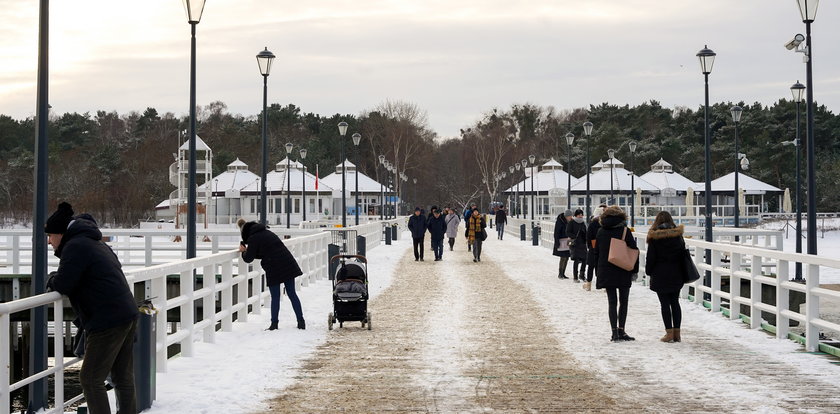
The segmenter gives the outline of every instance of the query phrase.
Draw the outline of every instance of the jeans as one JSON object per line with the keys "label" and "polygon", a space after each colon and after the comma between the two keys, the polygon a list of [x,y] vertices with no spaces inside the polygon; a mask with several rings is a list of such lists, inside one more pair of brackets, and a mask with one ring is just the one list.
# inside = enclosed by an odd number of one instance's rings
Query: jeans
{"label": "jeans", "polygon": [[473,253],[475,259],[480,260],[481,252],[483,241],[479,240],[481,239],[476,238],[473,243],[472,249]]}
{"label": "jeans", "polygon": [[94,414],[111,413],[105,386],[105,381],[109,374],[114,385],[119,407],[119,413],[127,413],[136,414],[137,408],[134,379],[133,360],[133,348],[134,336],[137,324],[136,319],[121,325],[98,332],[86,333],[84,358],[80,372],[80,380],[85,400],[88,406],[89,413]]}
{"label": "jeans", "polygon": [[417,238],[413,238],[413,247],[415,259],[421,259],[423,258],[424,250],[424,237],[421,237]]}
{"label": "jeans", "polygon": [[497,223],[497,227],[498,237],[499,240],[503,240],[504,233],[504,229],[506,224],[505,222],[500,222],[502,223]]}
{"label": "jeans", "polygon": [[676,328],[679,329],[681,325],[681,310],[679,302],[679,291],[674,292],[664,293],[657,292],[661,307],[661,314],[666,329]]}
{"label": "jeans", "polygon": [[442,238],[438,240],[432,239],[431,240],[431,246],[435,256],[435,259],[442,259],[443,251],[443,240]]}
{"label": "jeans", "polygon": [[[294,279],[284,282],[284,285],[286,292],[294,311],[297,320],[300,321],[304,320],[301,304],[295,290],[295,283]],[[280,286],[279,284],[268,286],[271,296],[271,322],[279,322],[279,310],[281,297]]]}
{"label": "jeans", "polygon": [[624,328],[627,316],[629,293],[630,287],[617,288],[609,287],[606,290],[608,296],[609,306],[609,317],[611,326],[613,329],[618,328]]}

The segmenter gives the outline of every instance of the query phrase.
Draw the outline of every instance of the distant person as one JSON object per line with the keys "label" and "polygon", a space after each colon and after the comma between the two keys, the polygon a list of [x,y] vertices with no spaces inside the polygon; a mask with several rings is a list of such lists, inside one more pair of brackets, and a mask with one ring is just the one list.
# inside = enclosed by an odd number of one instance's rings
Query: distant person
{"label": "distant person", "polygon": [[102,241],[101,231],[89,215],[73,216],[72,205],[63,201],[46,222],[45,231],[56,256],[60,259],[57,271],[53,272],[47,284],[49,289],[67,295],[84,331],[84,354],[79,379],[90,414],[110,413],[110,405],[105,386],[106,379],[109,375],[116,391],[116,396],[121,413],[137,413],[133,363],[133,346],[138,314],[138,307],[121,268],[121,264],[111,248]]}
{"label": "distant person", "polygon": [[486,226],[486,221],[477,208],[472,210],[472,214],[467,222],[467,226],[466,233],[468,241],[472,247],[472,251],[474,257],[473,262],[480,262],[483,241],[486,237],[486,231],[484,230]]}
{"label": "distant person", "polygon": [[627,217],[620,207],[614,205],[605,209],[601,217],[601,228],[596,235],[596,247],[593,251],[597,257],[598,275],[596,286],[598,289],[605,288],[608,296],[608,310],[612,333],[611,341],[632,341],[636,339],[627,334],[625,330],[628,307],[629,291],[632,284],[633,277],[638,271],[638,258],[634,270],[628,271],[612,264],[608,260],[611,244],[610,239],[614,238],[621,239],[623,234],[628,247],[637,248],[636,242],[631,231],[626,227]]}
{"label": "distant person", "polygon": [[422,210],[420,207],[416,207],[413,214],[409,219],[407,226],[411,232],[413,242],[413,246],[415,261],[424,261],[424,238],[427,227],[427,221],[426,216],[422,214]]}
{"label": "distant person", "polygon": [[445,221],[445,217],[441,215],[441,212],[434,205],[431,210],[431,216],[428,220],[427,228],[430,234],[431,244],[432,249],[435,255],[435,261],[441,261],[443,253],[443,240],[447,230],[447,225]]}
{"label": "distant person", "polygon": [[255,259],[261,259],[260,263],[266,275],[266,283],[271,295],[271,323],[267,330],[278,330],[280,300],[281,296],[280,285],[282,283],[296,316],[298,329],[305,329],[305,322],[300,301],[295,289],[295,278],[303,274],[295,258],[278,236],[264,225],[255,221],[247,222],[243,219],[239,219],[237,223],[241,229],[242,242],[240,243],[239,250],[244,261],[249,264]]}
{"label": "distant person", "polygon": [[448,240],[450,251],[454,251],[455,238],[456,240],[459,225],[461,221],[460,217],[456,211],[451,208],[447,208],[447,214],[445,218],[445,222],[447,227],[446,233]]}
{"label": "distant person", "polygon": [[647,235],[647,247],[645,271],[650,277],[650,289],[656,292],[660,302],[662,318],[667,332],[660,340],[664,342],[680,342],[681,309],[679,301],[679,295],[684,283],[684,275],[683,265],[685,245],[683,237],[684,229],[683,225],[676,226],[670,214],[666,211],[661,211],[657,215]]}
{"label": "distant person", "polygon": [[504,205],[499,205],[498,209],[495,214],[496,220],[495,218],[496,224],[497,236],[499,240],[503,240],[504,232],[505,225],[507,224],[507,213]]}
{"label": "distant person", "polygon": [[586,280],[586,262],[587,258],[586,237],[586,231],[587,229],[583,215],[585,213],[580,209],[575,210],[574,215],[567,225],[566,232],[569,239],[570,255],[573,262],[573,275],[575,284]]}
{"label": "distant person", "polygon": [[597,258],[594,252],[597,232],[600,228],[600,217],[606,207],[606,204],[602,204],[593,211],[593,215],[587,228],[586,236],[587,258],[587,267],[588,265],[586,281],[583,285],[584,290],[591,291],[591,283],[593,279],[593,275],[597,277]]}
{"label": "distant person", "polygon": [[[477,205],[473,203],[468,210],[466,207],[463,215],[464,219],[465,225],[469,223],[469,221],[472,216],[472,214],[473,210],[477,210]],[[468,251],[471,251],[472,247],[472,243],[468,238],[467,241],[467,245]]]}
{"label": "distant person", "polygon": [[572,210],[566,210],[565,212],[558,215],[555,222],[554,233],[553,235],[554,241],[553,255],[560,257],[558,276],[559,279],[569,279],[565,274],[569,258],[570,258],[570,250],[568,244],[569,240],[566,231],[567,224],[572,215]]}

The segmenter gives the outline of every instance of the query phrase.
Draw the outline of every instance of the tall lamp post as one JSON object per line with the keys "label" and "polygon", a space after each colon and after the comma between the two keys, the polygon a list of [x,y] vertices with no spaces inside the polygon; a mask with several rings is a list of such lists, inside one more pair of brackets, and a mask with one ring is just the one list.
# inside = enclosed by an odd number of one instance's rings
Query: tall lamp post
{"label": "tall lamp post", "polygon": [[417,203],[417,179],[415,178],[412,179],[413,183],[413,199],[414,203]]}
{"label": "tall lamp post", "polygon": [[338,124],[340,135],[340,155],[342,166],[342,198],[341,202],[342,210],[342,227],[346,227],[346,197],[345,193],[346,183],[345,159],[344,146],[344,139],[348,126],[346,122],[343,121]]}
{"label": "tall lamp post", "polygon": [[[739,174],[740,162],[739,147],[738,126],[743,110],[741,107],[736,105],[730,109],[735,128],[735,154],[736,156],[734,170],[734,208],[735,206],[734,215],[734,227],[739,228],[740,209],[739,190]],[[738,237],[736,233],[735,240],[738,241]]]}
{"label": "tall lamp post", "polygon": [[[508,169],[510,173],[511,179],[509,190],[510,190],[515,199],[514,180],[514,175],[515,167],[513,166],[509,166]],[[513,213],[514,215],[516,211],[515,206],[515,201],[514,199],[510,206],[508,206],[508,211]]]}
{"label": "tall lamp post", "polygon": [[[286,143],[285,148],[287,156],[287,167],[286,171],[287,183],[287,201],[286,206],[287,220],[286,218],[287,229],[290,228],[290,217],[292,205],[291,202],[291,189],[290,185],[291,181],[290,160],[291,153],[293,149],[293,143]],[[265,187],[265,183],[263,180],[263,184]]]}
{"label": "tall lamp post", "polygon": [[[575,137],[573,133],[570,132],[565,135],[565,139],[567,143],[567,154],[568,152],[567,165],[567,209],[571,211],[571,191],[570,193],[571,185],[571,177],[570,173],[571,165],[571,148],[573,144]],[[588,182],[588,175],[587,177],[587,184]],[[587,203],[587,210],[588,208],[588,201]]]}
{"label": "tall lamp post", "polygon": [[[384,220],[385,216],[384,215],[385,206],[384,201],[384,184],[383,186],[384,177],[379,176],[380,186],[380,220]],[[384,167],[385,159],[384,155],[378,155],[379,165]],[[377,171],[379,171],[379,166],[377,166]]]}
{"label": "tall lamp post", "polygon": [[631,207],[631,223],[630,227],[635,227],[635,197],[634,193],[635,189],[635,184],[634,180],[635,176],[635,172],[633,170],[633,166],[634,156],[637,146],[637,142],[631,140],[628,145],[631,153],[630,169],[631,183],[630,189]]}
{"label": "tall lamp post", "polygon": [[272,52],[268,51],[266,46],[265,51],[260,51],[256,56],[260,72],[264,81],[263,92],[261,144],[262,152],[262,160],[261,173],[262,185],[260,189],[260,223],[265,225],[267,221],[267,192],[266,188],[268,165],[267,132],[267,80],[270,72],[271,66],[275,56]]}
{"label": "tall lamp post", "polygon": [[[794,142],[794,149],[796,153],[796,185],[795,192],[796,214],[796,253],[802,253],[802,225],[800,193],[801,193],[801,176],[800,123],[800,103],[802,102],[805,86],[798,81],[790,87],[794,102],[796,102],[796,138]],[[798,282],[802,280],[802,263],[797,261],[796,265],[795,278]]]}
{"label": "tall lamp post", "polygon": [[407,186],[408,178],[407,174],[404,173],[406,172],[400,172],[400,177],[403,183],[400,193],[401,193],[401,203],[406,210],[407,210],[407,204],[405,200],[407,196]]}
{"label": "tall lamp post", "polygon": [[306,176],[306,167],[303,161],[305,160],[307,153],[307,149],[301,148],[299,152],[301,160],[302,170],[302,221],[306,222],[306,212],[307,208],[306,199],[306,188],[305,184]]}
{"label": "tall lamp post", "polygon": [[614,192],[614,186],[613,182],[614,170],[614,165],[613,161],[615,153],[615,150],[609,148],[608,153],[610,161],[610,194],[609,205],[615,205]]}
{"label": "tall lamp post", "polygon": [[584,133],[587,137],[586,144],[586,166],[585,170],[586,176],[586,193],[585,198],[586,214],[587,218],[591,217],[591,210],[590,187],[591,164],[590,159],[590,144],[593,125],[591,122],[587,121],[583,123]]}
{"label": "tall lamp post", "polygon": [[531,203],[530,201],[531,209],[531,227],[534,227],[535,212],[536,208],[535,202],[534,183],[534,177],[535,173],[534,171],[535,155],[531,154],[528,158],[531,166],[530,168],[531,174]]}
{"label": "tall lamp post", "polygon": [[[516,218],[519,218],[521,208],[520,199],[520,195],[519,190],[520,184],[517,180],[516,187],[516,204],[517,208],[516,211]],[[518,162],[514,164],[514,165],[517,171],[518,171],[523,168],[523,164],[519,162]]]}
{"label": "tall lamp post", "polygon": [[215,188],[214,192],[216,193],[213,198],[214,202],[214,220],[215,224],[219,224],[218,221],[218,178],[214,180]]}
{"label": "tall lamp post", "polygon": [[361,133],[353,133],[352,138],[356,154],[356,166],[354,174],[355,176],[355,225],[359,226],[359,212],[360,204],[358,183],[359,169],[359,162],[358,147],[360,143],[361,137]]}
{"label": "tall lamp post", "polygon": [[185,9],[187,13],[188,21],[191,27],[191,49],[190,72],[190,128],[189,151],[188,184],[188,206],[187,229],[187,259],[196,257],[196,223],[197,219],[196,212],[196,27],[201,18],[205,4],[205,0],[184,0]]}
{"label": "tall lamp post", "polygon": [[[705,208],[705,242],[713,242],[712,219],[711,167],[711,140],[709,128],[709,90],[708,79],[713,67],[716,54],[706,46],[695,55],[699,58],[702,74],[704,75],[705,91],[704,120],[705,154],[705,186],[704,190]],[[711,271],[706,271],[704,281],[704,285],[708,286],[711,281]],[[711,250],[706,248],[705,255],[706,263],[711,265]]]}
{"label": "tall lamp post", "polygon": [[811,24],[815,19],[819,0],[797,0],[802,19],[806,26],[806,109],[806,148],[807,180],[807,254],[817,255],[816,191],[815,182],[816,182],[815,155],[814,116],[812,60],[813,54],[811,32]]}
{"label": "tall lamp post", "polygon": [[522,219],[527,219],[528,215],[528,210],[531,206],[530,205],[526,206],[526,204],[531,204],[526,200],[528,200],[527,196],[525,192],[527,188],[527,175],[526,168],[528,165],[528,159],[523,159],[519,162],[522,166],[523,175],[521,197],[522,195],[522,203],[524,208],[522,214]]}

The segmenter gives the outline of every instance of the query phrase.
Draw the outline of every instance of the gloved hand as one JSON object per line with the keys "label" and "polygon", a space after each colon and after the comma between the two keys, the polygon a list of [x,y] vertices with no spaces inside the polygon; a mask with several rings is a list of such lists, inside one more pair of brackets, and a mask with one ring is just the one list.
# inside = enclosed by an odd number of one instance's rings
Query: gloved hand
{"label": "gloved hand", "polygon": [[54,279],[57,274],[57,271],[53,271],[48,274],[49,277],[47,281],[46,288],[47,292],[54,291],[54,287],[53,285]]}

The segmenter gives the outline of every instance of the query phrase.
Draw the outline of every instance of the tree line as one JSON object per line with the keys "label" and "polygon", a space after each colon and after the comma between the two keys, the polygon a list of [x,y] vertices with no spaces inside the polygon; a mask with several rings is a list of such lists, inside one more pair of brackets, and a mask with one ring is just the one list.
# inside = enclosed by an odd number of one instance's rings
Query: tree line
{"label": "tree line", "polygon": [[[674,165],[674,169],[694,181],[704,181],[704,108],[664,108],[655,100],[635,106],[606,104],[568,110],[525,104],[489,109],[472,124],[464,126],[457,137],[440,137],[430,128],[427,113],[411,102],[386,101],[361,113],[324,115],[304,111],[293,104],[271,104],[266,110],[270,169],[285,156],[285,143],[293,143],[292,160],[298,160],[298,149],[307,148],[306,166],[312,171],[317,163],[322,177],[332,172],[340,160],[341,139],[337,126],[342,120],[350,124],[344,143],[345,155],[364,173],[377,180],[387,182],[377,156],[382,155],[410,179],[395,183],[411,204],[457,206],[494,199],[511,184],[511,178],[495,179],[511,165],[534,154],[539,165],[552,158],[566,165],[574,176],[584,176],[587,141],[581,125],[588,120],[595,125],[588,144],[592,163],[607,158],[607,149],[613,149],[629,170],[629,140],[638,142],[632,169],[640,176],[660,157]],[[105,225],[130,226],[154,215],[154,207],[174,190],[168,180],[168,169],[188,127],[188,118],[150,108],[125,114],[111,112],[49,114],[49,205],[67,199],[80,211],[90,212]],[[769,105],[737,103],[745,109],[738,127],[740,150],[751,160],[748,175],[783,189],[795,186],[795,148],[781,143],[795,138],[796,104],[785,99]],[[35,119],[18,120],[0,114],[0,212],[6,220],[0,225],[30,221],[33,202]],[[254,172],[260,172],[262,116],[231,114],[222,101],[198,108],[197,133],[214,150],[213,175],[221,172],[238,157]],[[840,117],[819,104],[815,113],[815,134],[817,161],[817,199],[819,211],[840,211],[840,194],[833,190],[840,176]],[[735,164],[735,129],[730,113],[733,102],[719,102],[710,107],[712,178],[731,173]],[[357,131],[363,136],[358,149],[353,146],[350,136]],[[802,108],[800,134],[805,142],[805,116]],[[570,149],[564,138],[568,132],[576,136]],[[805,180],[805,154],[801,146],[803,187]]]}

